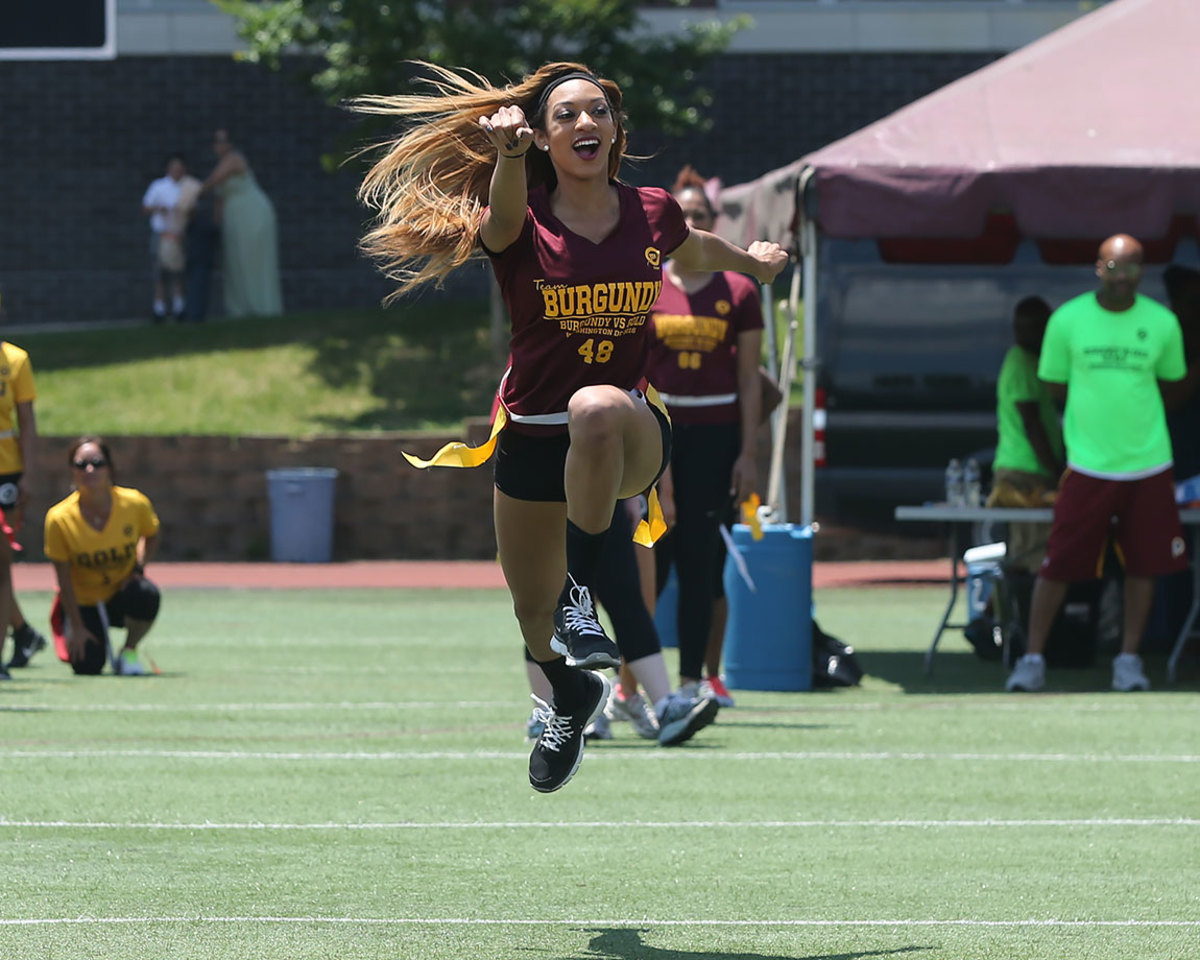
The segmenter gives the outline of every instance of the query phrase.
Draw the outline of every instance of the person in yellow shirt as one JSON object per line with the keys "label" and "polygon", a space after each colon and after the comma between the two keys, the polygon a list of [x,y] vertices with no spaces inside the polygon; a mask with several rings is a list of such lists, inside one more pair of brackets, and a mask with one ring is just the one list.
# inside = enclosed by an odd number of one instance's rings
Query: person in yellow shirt
{"label": "person in yellow shirt", "polygon": [[[151,671],[139,659],[137,646],[150,630],[159,610],[160,590],[145,576],[145,566],[157,545],[160,523],[149,499],[138,490],[114,485],[114,467],[108,446],[98,437],[83,437],[70,446],[69,458],[75,491],[48,510],[45,520],[45,553],[54,565],[60,592],[52,616],[59,657],[70,663],[76,674],[100,674],[107,658],[111,660],[113,672],[120,675],[142,675]],[[118,655],[112,655],[108,627],[126,627],[125,645]]]}
{"label": "person in yellow shirt", "polygon": [[[34,403],[36,392],[29,356],[25,350],[9,342],[0,340],[0,507],[13,531],[19,530],[23,519],[24,507],[33,484],[34,448],[37,436]],[[46,646],[46,638],[26,621],[13,593],[10,577],[4,587],[8,594],[9,615],[2,621],[4,633],[11,625],[14,649],[7,666],[12,669],[26,666],[33,655]],[[3,633],[0,631],[0,648],[3,648]]]}

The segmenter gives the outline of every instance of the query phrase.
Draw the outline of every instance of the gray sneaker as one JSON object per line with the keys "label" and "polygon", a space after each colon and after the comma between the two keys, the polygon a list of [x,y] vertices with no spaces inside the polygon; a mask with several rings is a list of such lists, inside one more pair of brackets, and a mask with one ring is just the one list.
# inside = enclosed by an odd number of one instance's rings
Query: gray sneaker
{"label": "gray sneaker", "polygon": [[628,721],[632,724],[637,735],[645,739],[657,739],[659,734],[658,722],[653,712],[642,696],[636,693],[626,697],[620,695],[620,687],[615,687],[606,710],[607,717],[614,722]]}
{"label": "gray sneaker", "polygon": [[1036,692],[1041,690],[1045,684],[1045,661],[1043,656],[1039,654],[1025,654],[1016,663],[1005,685],[1006,691]]}
{"label": "gray sneaker", "polygon": [[1147,691],[1151,688],[1148,679],[1145,675],[1141,658],[1136,654],[1121,653],[1113,661],[1112,689],[1120,692]]}
{"label": "gray sneaker", "polygon": [[143,664],[136,650],[126,648],[113,660],[114,673],[121,676],[146,676],[150,674],[150,670]]}
{"label": "gray sneaker", "polygon": [[609,719],[605,712],[600,712],[584,730],[584,738],[587,743],[593,740],[612,740],[613,736]]}
{"label": "gray sneaker", "polygon": [[658,715],[659,730],[658,741],[661,746],[673,746],[685,742],[714,720],[719,710],[719,705],[715,700],[706,698],[690,698],[676,692],[669,697]]}

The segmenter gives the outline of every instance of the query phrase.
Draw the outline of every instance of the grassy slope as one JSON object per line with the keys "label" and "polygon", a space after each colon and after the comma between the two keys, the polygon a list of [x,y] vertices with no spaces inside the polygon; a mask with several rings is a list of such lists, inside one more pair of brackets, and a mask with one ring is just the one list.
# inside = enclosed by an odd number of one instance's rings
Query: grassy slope
{"label": "grassy slope", "polygon": [[[501,370],[489,357],[486,300],[438,300],[375,310],[341,311],[193,325],[14,334],[13,341],[31,352],[39,394],[36,406],[41,432],[48,435],[197,434],[269,434],[303,436],[336,433],[436,429],[459,424],[465,417],[486,415]],[[802,402],[803,379],[796,379],[791,402]],[[779,321],[780,345],[786,330]]]}
{"label": "grassy slope", "polygon": [[55,435],[146,433],[153,434],[271,434],[304,435],[341,432],[426,429],[458,423],[466,416],[486,415],[498,373],[488,359],[485,301],[440,301],[402,305],[383,310],[347,311],[182,326],[142,327],[62,333],[21,333],[12,339],[30,352],[38,385],[37,410],[41,432]]}
{"label": "grassy slope", "polygon": [[[75,679],[45,653],[0,692],[0,775],[6,801],[0,817],[0,956],[121,960],[318,960],[513,960],[837,960],[907,956],[943,960],[1086,957],[1092,960],[1193,957],[1197,934],[1196,684],[1129,697],[1106,693],[1104,670],[1052,676],[1054,692],[1033,698],[999,694],[1002,671],[949,642],[932,680],[921,674],[921,653],[942,594],[934,589],[825,592],[817,598],[823,626],[856,644],[871,675],[862,688],[804,695],[748,692],[692,745],[664,752],[617,725],[615,741],[591,747],[576,780],[559,794],[538,797],[527,788],[521,734],[528,707],[510,603],[502,592],[175,592],[148,647],[167,675],[145,680]],[[33,595],[26,606],[40,622],[48,598]]]}

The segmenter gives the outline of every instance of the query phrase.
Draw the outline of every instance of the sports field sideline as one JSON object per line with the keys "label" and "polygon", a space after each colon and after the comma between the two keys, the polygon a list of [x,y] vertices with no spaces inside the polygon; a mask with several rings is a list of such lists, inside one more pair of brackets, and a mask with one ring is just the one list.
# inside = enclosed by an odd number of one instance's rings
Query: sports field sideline
{"label": "sports field sideline", "polygon": [[[921,655],[945,597],[944,585],[915,582],[815,590],[821,626],[855,644],[868,675],[861,687],[803,694],[736,691],[739,704],[687,745],[665,751],[617,723],[612,741],[590,745],[576,779],[556,795],[534,795],[526,779],[528,699],[510,602],[503,589],[430,589],[439,566],[403,565],[416,589],[335,589],[324,574],[352,571],[357,585],[396,586],[387,564],[288,566],[158,564],[149,569],[165,585],[163,613],[147,643],[162,676],[77,678],[47,650],[0,688],[0,956],[5,960],[854,960],[913,956],[927,960],[1191,960],[1200,955],[1200,751],[1200,683],[1193,659],[1175,688],[1161,684],[1162,658],[1147,661],[1155,690],[1130,696],[1110,693],[1105,659],[1092,670],[1050,672],[1050,692],[1036,697],[1004,694],[1002,668],[975,658],[961,637],[947,636],[933,678],[924,676]],[[16,572],[27,614],[43,623],[51,594],[31,583],[43,565],[21,563]],[[227,589],[215,581],[219,567],[242,587],[267,574],[330,589]],[[495,578],[495,564],[461,565]]]}

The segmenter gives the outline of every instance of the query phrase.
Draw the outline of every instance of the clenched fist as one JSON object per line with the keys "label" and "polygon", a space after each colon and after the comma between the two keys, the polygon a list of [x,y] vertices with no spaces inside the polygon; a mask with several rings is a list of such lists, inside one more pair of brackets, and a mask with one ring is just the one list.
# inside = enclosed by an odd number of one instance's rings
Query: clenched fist
{"label": "clenched fist", "polygon": [[522,109],[518,106],[500,107],[491,117],[481,117],[478,123],[493,144],[501,156],[511,159],[523,157],[533,143],[533,130],[528,124]]}

